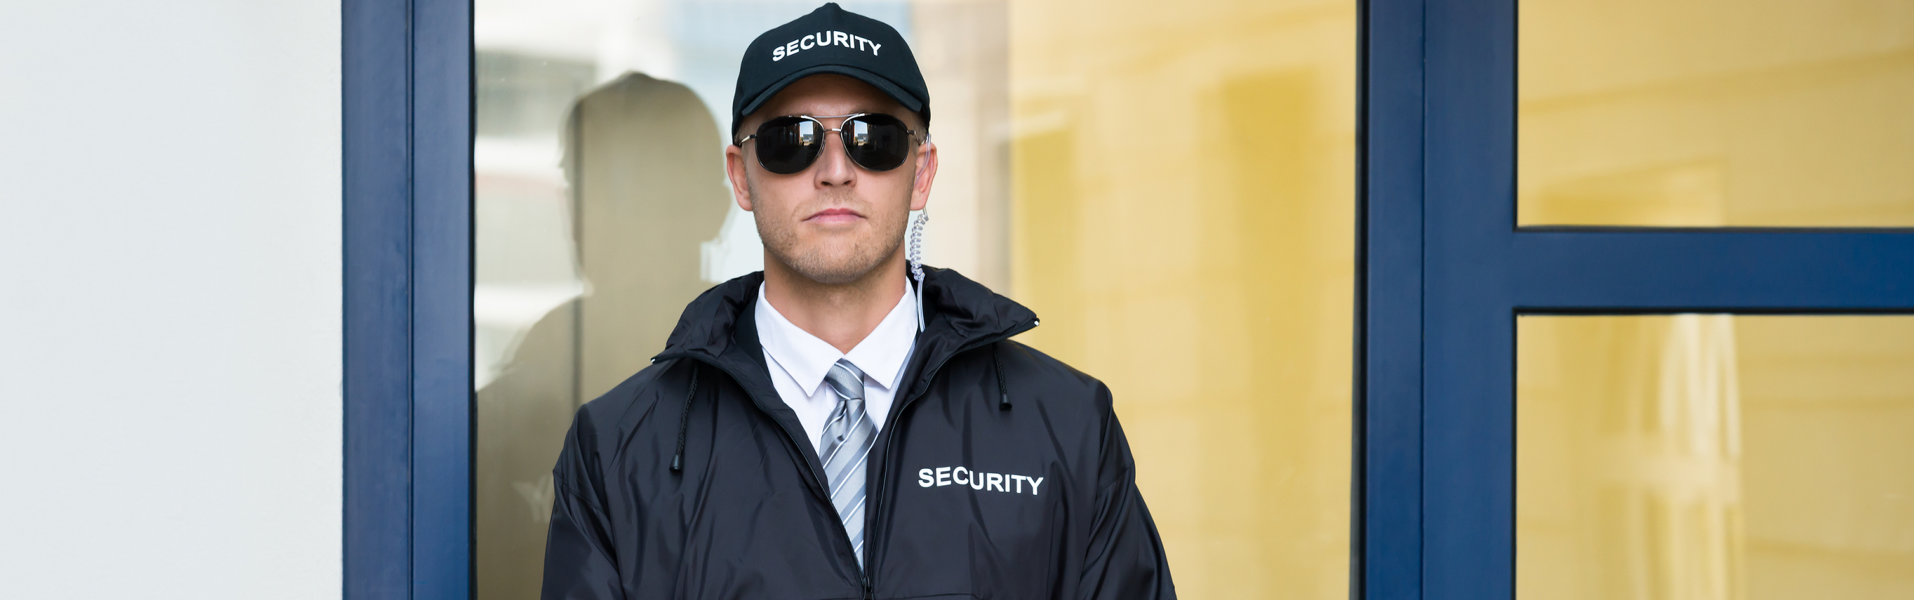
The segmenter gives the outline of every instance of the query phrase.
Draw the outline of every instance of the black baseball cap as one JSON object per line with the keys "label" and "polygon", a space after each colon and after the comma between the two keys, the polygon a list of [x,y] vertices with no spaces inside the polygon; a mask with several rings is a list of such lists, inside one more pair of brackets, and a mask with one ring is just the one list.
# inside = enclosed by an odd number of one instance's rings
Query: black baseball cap
{"label": "black baseball cap", "polygon": [[910,48],[896,29],[882,22],[844,9],[831,1],[808,14],[763,33],[750,43],[743,56],[734,96],[730,142],[738,139],[741,120],[790,84],[812,74],[830,73],[848,76],[875,87],[921,117],[923,122],[930,122],[927,86]]}

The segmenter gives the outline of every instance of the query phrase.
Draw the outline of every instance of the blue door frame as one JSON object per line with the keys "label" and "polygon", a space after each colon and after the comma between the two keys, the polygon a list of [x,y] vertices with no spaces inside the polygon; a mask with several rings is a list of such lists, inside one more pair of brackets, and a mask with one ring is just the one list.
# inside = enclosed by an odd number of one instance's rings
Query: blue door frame
{"label": "blue door frame", "polygon": [[1521,314],[1786,313],[1912,313],[1913,229],[1800,229],[1556,228],[1515,226],[1516,1],[1512,0],[1384,0],[1361,3],[1361,92],[1356,379],[1356,570],[1355,597],[1454,599],[1512,598],[1514,593],[1514,319]]}
{"label": "blue door frame", "polygon": [[466,598],[472,596],[472,291],[472,63],[471,0],[342,0],[343,285],[343,598]]}
{"label": "blue door frame", "polygon": [[[1513,204],[1514,159],[1515,7],[1514,0],[1361,0],[1359,12],[1360,98],[1356,299],[1354,554],[1352,596],[1380,598],[1502,598],[1513,596],[1513,336],[1515,315],[1535,313],[1912,313],[1913,230],[1800,229],[1515,228]],[[344,348],[343,597],[467,598],[473,595],[472,425],[472,0],[342,0]]]}

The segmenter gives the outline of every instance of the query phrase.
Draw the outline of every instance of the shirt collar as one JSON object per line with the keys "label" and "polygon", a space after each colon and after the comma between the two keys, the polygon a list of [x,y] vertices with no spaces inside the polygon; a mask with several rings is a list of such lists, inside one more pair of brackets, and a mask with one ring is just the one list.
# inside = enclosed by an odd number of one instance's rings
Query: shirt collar
{"label": "shirt collar", "polygon": [[909,287],[903,287],[902,298],[871,333],[846,354],[840,353],[837,348],[793,324],[767,303],[764,281],[759,288],[755,312],[755,323],[761,345],[771,359],[802,389],[812,393],[823,383],[828,370],[840,359],[845,358],[867,375],[867,379],[890,391],[897,384],[916,333],[913,298]]}

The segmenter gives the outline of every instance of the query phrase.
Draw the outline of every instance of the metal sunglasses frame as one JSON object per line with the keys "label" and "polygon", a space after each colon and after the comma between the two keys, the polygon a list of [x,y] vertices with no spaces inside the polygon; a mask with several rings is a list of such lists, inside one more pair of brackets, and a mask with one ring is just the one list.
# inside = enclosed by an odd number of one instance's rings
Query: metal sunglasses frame
{"label": "metal sunglasses frame", "polygon": [[[847,122],[856,118],[870,115],[885,116],[898,120],[898,118],[884,113],[852,113],[843,115],[783,115],[774,118],[791,117],[813,122],[826,133],[838,134],[842,135],[843,151],[847,153],[849,160],[853,159],[850,141],[844,138],[852,133],[843,131]],[[918,137],[918,143],[923,144],[931,140],[930,134],[909,129],[906,129],[910,141]],[[745,136],[735,141],[733,145],[743,147],[746,142],[758,137],[757,129],[756,133]],[[841,119],[841,127],[829,127],[820,119],[837,119]],[[808,162],[809,167],[818,157],[818,151]],[[856,160],[853,163],[864,169],[871,170]],[[756,151],[755,160],[760,160]],[[897,165],[888,169],[899,168]]]}

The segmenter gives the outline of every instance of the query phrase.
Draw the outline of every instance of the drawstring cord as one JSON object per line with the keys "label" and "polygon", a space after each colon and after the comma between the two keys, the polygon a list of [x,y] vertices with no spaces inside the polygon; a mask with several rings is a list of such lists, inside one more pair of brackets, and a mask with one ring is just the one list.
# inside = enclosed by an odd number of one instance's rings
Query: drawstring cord
{"label": "drawstring cord", "polygon": [[691,383],[683,405],[683,410],[680,418],[676,448],[670,467],[672,472],[677,473],[682,471],[688,419],[699,381],[699,368],[697,364],[692,364]]}
{"label": "drawstring cord", "polygon": [[1010,399],[1001,367],[1001,363],[998,354],[999,343],[989,346],[994,372],[994,378],[998,386],[1001,401],[1000,406],[1001,410],[1011,410],[1011,405]]}

